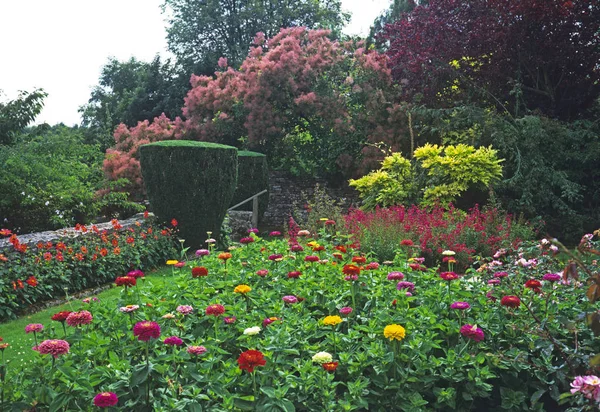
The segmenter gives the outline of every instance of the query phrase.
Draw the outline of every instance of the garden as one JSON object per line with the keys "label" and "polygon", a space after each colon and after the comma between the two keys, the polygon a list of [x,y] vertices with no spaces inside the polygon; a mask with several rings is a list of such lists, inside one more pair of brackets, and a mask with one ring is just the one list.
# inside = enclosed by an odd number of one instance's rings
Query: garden
{"label": "garden", "polygon": [[[162,8],[170,10],[167,36],[175,61],[109,60],[82,113],[82,126],[28,126],[40,112],[47,94],[39,89],[0,104],[0,411],[383,411],[591,411],[600,408],[600,231],[598,162],[600,158],[600,6],[594,1],[396,1],[374,22],[368,38],[347,37],[340,31],[348,19],[338,2],[298,0],[294,11],[275,1],[268,13],[254,2],[239,10],[222,1],[166,0]],[[210,50],[196,41],[208,32],[223,33]],[[227,37],[234,19],[248,20],[233,40]],[[246,221],[234,222],[232,210],[245,201]],[[312,190],[297,194],[300,180]]]}

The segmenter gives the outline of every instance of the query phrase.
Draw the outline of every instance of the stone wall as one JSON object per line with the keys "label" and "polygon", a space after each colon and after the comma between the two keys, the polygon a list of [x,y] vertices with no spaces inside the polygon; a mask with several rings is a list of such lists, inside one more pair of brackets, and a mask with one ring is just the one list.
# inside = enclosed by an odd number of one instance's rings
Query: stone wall
{"label": "stone wall", "polygon": [[360,202],[357,191],[345,184],[340,187],[333,187],[322,179],[309,179],[296,177],[284,172],[272,171],[269,175],[269,184],[270,188],[268,209],[266,211],[261,222],[261,227],[282,229],[286,228],[290,213],[293,209],[295,203],[300,206],[303,206],[302,191],[311,197],[317,183],[321,187],[333,198],[342,200],[344,208],[348,208],[352,206],[358,206]]}

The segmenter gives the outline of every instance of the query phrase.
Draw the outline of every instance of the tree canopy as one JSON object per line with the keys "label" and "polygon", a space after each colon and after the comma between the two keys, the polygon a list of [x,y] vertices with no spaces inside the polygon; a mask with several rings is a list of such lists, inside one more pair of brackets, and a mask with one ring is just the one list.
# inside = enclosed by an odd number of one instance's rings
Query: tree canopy
{"label": "tree canopy", "polygon": [[9,145],[13,143],[16,135],[32,122],[41,111],[44,103],[44,99],[48,96],[42,89],[38,89],[31,92],[21,91],[16,99],[5,102],[0,102],[0,145]]}

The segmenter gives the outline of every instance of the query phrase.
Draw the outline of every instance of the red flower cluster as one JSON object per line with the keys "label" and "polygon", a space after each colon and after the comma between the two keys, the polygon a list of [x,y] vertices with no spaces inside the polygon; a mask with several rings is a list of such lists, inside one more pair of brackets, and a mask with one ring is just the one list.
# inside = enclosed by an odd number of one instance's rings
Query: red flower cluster
{"label": "red flower cluster", "polygon": [[254,368],[258,366],[262,366],[266,365],[266,360],[262,352],[255,350],[249,350],[242,353],[241,354],[237,361],[240,369],[245,370],[250,373],[254,372]]}

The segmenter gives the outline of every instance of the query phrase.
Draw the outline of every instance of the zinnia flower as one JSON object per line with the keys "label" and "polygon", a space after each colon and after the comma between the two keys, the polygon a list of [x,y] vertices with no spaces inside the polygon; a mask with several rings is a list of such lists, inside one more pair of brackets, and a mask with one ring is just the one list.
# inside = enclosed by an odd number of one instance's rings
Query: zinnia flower
{"label": "zinnia flower", "polygon": [[368,264],[367,264],[365,268],[368,270],[375,270],[379,268],[379,266],[380,266],[378,262],[372,262]]}
{"label": "zinnia flower", "polygon": [[264,276],[268,275],[269,271],[266,269],[261,269],[256,272],[257,275],[261,277],[266,277]]}
{"label": "zinnia flower", "polygon": [[397,285],[397,290],[401,290],[406,289],[410,292],[412,292],[413,291],[415,287],[414,283],[406,281],[399,281]]}
{"label": "zinnia flower", "polygon": [[234,293],[239,293],[244,295],[248,293],[252,290],[250,286],[244,284],[240,284],[242,285],[239,285],[234,288]]}
{"label": "zinnia flower", "polygon": [[239,242],[243,244],[247,244],[255,242],[253,241],[255,240],[251,237],[242,237]]}
{"label": "zinnia flower", "polygon": [[144,322],[139,322],[134,325],[133,332],[134,336],[137,336],[139,341],[149,341],[151,338],[158,339],[160,336],[161,329],[158,323],[151,321],[142,321]]}
{"label": "zinnia flower", "polygon": [[285,297],[284,295],[282,299],[285,303],[290,304],[294,304],[298,302],[298,300],[296,296],[290,295],[286,295]]}
{"label": "zinnia flower", "polygon": [[459,277],[456,273],[452,272],[444,272],[440,273],[440,278],[444,279],[442,280],[450,281],[458,279]]}
{"label": "zinnia flower", "polygon": [[56,358],[61,355],[67,354],[70,350],[70,346],[68,342],[64,340],[45,340],[38,345],[37,349],[40,354],[49,354]]}
{"label": "zinnia flower", "polygon": [[333,359],[331,354],[327,352],[319,352],[312,356],[312,358],[313,362],[320,363],[320,364],[327,363],[331,363]]}
{"label": "zinnia flower", "polygon": [[187,352],[191,355],[199,356],[207,352],[207,349],[203,346],[188,346],[186,349]]}
{"label": "zinnia flower", "polygon": [[116,394],[112,392],[103,392],[96,395],[93,400],[94,405],[101,408],[106,408],[114,406],[118,404],[118,398]]}
{"label": "zinnia flower", "polygon": [[349,276],[358,276],[360,273],[360,269],[358,266],[350,264],[348,264],[343,266],[342,273]]}
{"label": "zinnia flower", "polygon": [[543,280],[551,282],[556,282],[560,280],[562,276],[558,273],[548,273],[543,276]]}
{"label": "zinnia flower", "polygon": [[454,251],[448,250],[446,250],[442,252],[442,255],[445,256],[454,256],[456,253]]}
{"label": "zinnia flower", "polygon": [[299,271],[289,271],[287,275],[288,278],[299,278],[301,276],[301,272]]}
{"label": "zinnia flower", "polygon": [[304,258],[304,261],[309,262],[317,262],[321,259],[317,256],[311,255],[309,255]]}
{"label": "zinnia flower", "polygon": [[271,317],[269,318],[265,318],[262,323],[263,327],[266,327],[271,324],[277,321],[279,321],[282,319],[280,318],[275,317]]}
{"label": "zinnia flower", "polygon": [[192,268],[192,277],[194,278],[203,277],[208,275],[208,269],[205,267],[196,267]]}
{"label": "zinnia flower", "polygon": [[206,315],[218,316],[222,315],[225,311],[225,307],[219,304],[214,304],[208,306],[205,311]]}
{"label": "zinnia flower", "polygon": [[232,258],[232,254],[227,252],[222,252],[224,253],[219,253],[218,258],[219,259],[225,261]]}
{"label": "zinnia flower", "polygon": [[366,258],[363,256],[355,256],[352,258],[352,262],[355,263],[362,264],[366,262]]}
{"label": "zinnia flower", "polygon": [[534,291],[536,293],[540,293],[541,291],[541,282],[535,279],[530,279],[525,283],[525,287],[530,289]]}
{"label": "zinnia flower", "polygon": [[139,309],[139,305],[127,305],[124,307],[119,308],[120,311],[124,313],[131,313],[138,309]]}
{"label": "zinnia flower", "polygon": [[244,335],[253,336],[258,334],[259,332],[260,334],[261,329],[259,326],[255,326],[255,327],[246,328],[243,332]]}
{"label": "zinnia flower", "polygon": [[210,255],[210,251],[206,249],[200,249],[196,251],[195,254],[197,257],[206,256]]}
{"label": "zinnia flower", "polygon": [[242,353],[241,354],[237,361],[240,369],[245,370],[250,373],[254,372],[254,368],[258,366],[262,366],[266,365],[266,361],[262,352],[255,350],[249,350]]}
{"label": "zinnia flower", "polygon": [[237,318],[233,316],[231,317],[224,317],[224,323],[229,324],[234,324],[236,322]]}
{"label": "zinnia flower", "polygon": [[74,327],[78,327],[84,325],[90,324],[92,322],[93,318],[92,314],[89,311],[83,310],[79,312],[73,312],[66,318],[66,322],[68,326]]}
{"label": "zinnia flower", "polygon": [[496,278],[494,279],[490,279],[486,282],[490,285],[497,285],[501,284],[501,280]]}
{"label": "zinnia flower", "polygon": [[114,283],[118,286],[135,286],[136,284],[136,278],[128,276],[125,276],[121,277],[117,277]]}
{"label": "zinnia flower", "polygon": [[251,228],[247,230],[247,233],[252,233],[257,234],[259,233],[259,229],[257,228]]}
{"label": "zinnia flower", "polygon": [[396,340],[400,341],[404,339],[406,334],[405,329],[400,325],[394,324],[390,324],[385,327],[383,333],[385,338],[389,339],[391,341]]}
{"label": "zinnia flower", "polygon": [[25,332],[28,334],[34,332],[41,332],[44,328],[43,324],[28,324],[25,328]]}
{"label": "zinnia flower", "polygon": [[171,336],[164,339],[163,343],[170,346],[181,346],[183,343],[182,339],[176,336]]}
{"label": "zinnia flower", "polygon": [[334,316],[328,316],[323,319],[323,325],[328,326],[335,326],[344,321],[342,319],[341,317],[337,315],[332,315]]}
{"label": "zinnia flower", "polygon": [[178,260],[167,260],[166,263],[168,265],[174,265],[178,263]]}
{"label": "zinnia flower", "polygon": [[70,311],[62,311],[55,314],[51,317],[52,320],[61,322],[65,322],[67,318],[72,312]]}
{"label": "zinnia flower", "polygon": [[462,302],[458,301],[460,302],[455,302],[451,304],[451,308],[453,309],[462,310],[466,310],[470,308],[470,304],[467,302]]}
{"label": "zinnia flower", "polygon": [[475,325],[465,324],[467,325],[462,326],[460,330],[460,333],[465,337],[469,339],[471,339],[477,342],[484,340],[484,332],[479,328]]}
{"label": "zinnia flower", "polygon": [[327,363],[322,363],[322,365],[320,366],[324,367],[322,368],[329,372],[333,372],[337,369],[338,365],[338,362],[329,362]]}
{"label": "zinnia flower", "polygon": [[506,296],[501,297],[501,305],[506,307],[513,308],[517,308],[520,306],[521,302],[520,298],[516,296],[510,295]]}
{"label": "zinnia flower", "polygon": [[273,254],[269,256],[268,259],[272,261],[277,261],[283,259],[283,255],[279,254]]}
{"label": "zinnia flower", "polygon": [[301,252],[305,249],[299,244],[295,243],[290,248],[291,251],[294,252]]}
{"label": "zinnia flower", "polygon": [[279,231],[274,231],[270,232],[269,236],[275,237],[280,236],[281,236],[281,232]]}
{"label": "zinnia flower", "polygon": [[408,239],[403,239],[400,243],[401,246],[413,246],[414,244],[414,242],[412,240]]}
{"label": "zinnia flower", "polygon": [[297,235],[301,237],[303,237],[310,236],[310,232],[307,230],[302,230],[298,231]]}
{"label": "zinnia flower", "polygon": [[504,271],[499,271],[501,272],[495,272],[494,275],[495,278],[503,278],[508,276],[508,273]]}
{"label": "zinnia flower", "polygon": [[163,319],[171,320],[176,318],[176,316],[175,315],[171,313],[168,313],[162,316]]}
{"label": "zinnia flower", "polygon": [[145,276],[144,272],[138,269],[136,270],[134,270],[127,273],[127,276],[135,278],[140,278]]}
{"label": "zinnia flower", "polygon": [[179,305],[176,309],[177,312],[181,314],[186,315],[191,314],[193,311],[193,307],[189,305]]}
{"label": "zinnia flower", "polygon": [[405,276],[402,272],[400,272],[394,271],[396,272],[392,272],[388,273],[387,278],[389,280],[403,280]]}
{"label": "zinnia flower", "polygon": [[349,315],[353,312],[353,308],[349,307],[342,307],[339,311],[340,314],[344,316],[348,316]]}

